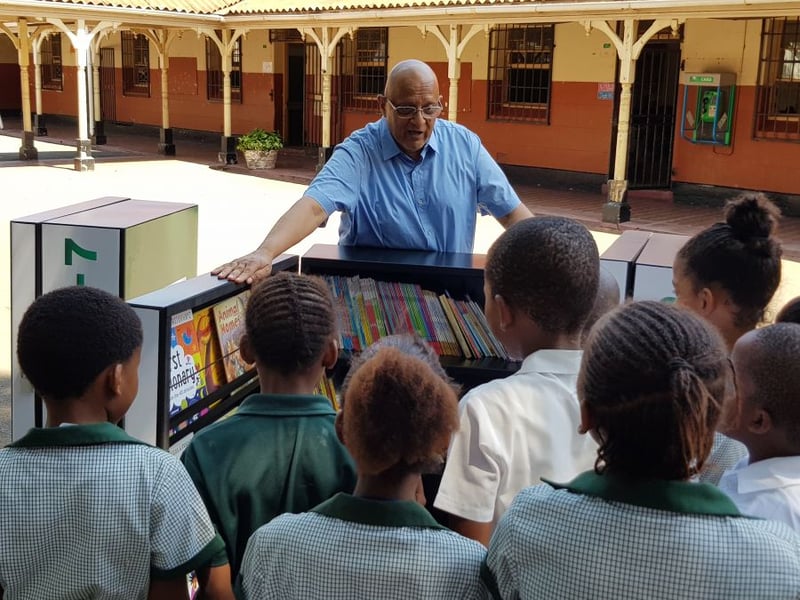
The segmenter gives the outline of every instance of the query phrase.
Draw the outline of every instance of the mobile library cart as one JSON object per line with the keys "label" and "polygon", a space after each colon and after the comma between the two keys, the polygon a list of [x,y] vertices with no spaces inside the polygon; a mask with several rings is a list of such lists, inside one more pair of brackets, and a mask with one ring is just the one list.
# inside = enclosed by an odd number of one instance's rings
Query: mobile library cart
{"label": "mobile library cart", "polygon": [[[133,436],[179,455],[195,432],[218,419],[240,404],[245,397],[258,389],[256,370],[238,362],[238,341],[243,327],[247,288],[209,275],[202,275],[132,299],[128,301],[141,319],[144,332],[138,394],[122,425]],[[297,271],[299,261],[296,255],[281,255],[273,263],[272,271]]]}
{"label": "mobile library cart", "polygon": [[[382,282],[390,282],[400,284],[413,284],[422,289],[460,301],[468,298],[482,308],[484,303],[484,282],[483,271],[486,256],[476,254],[450,253],[368,248],[319,244],[311,247],[301,258],[301,271],[312,275],[369,278]],[[439,358],[447,372],[466,390],[493,379],[505,377],[519,369],[519,362],[485,355],[480,357],[452,356],[443,355]],[[362,311],[362,317],[356,324],[356,328],[371,327],[371,317],[366,311]],[[347,351],[342,362],[347,363]],[[424,317],[424,304],[420,313]]]}
{"label": "mobile library cart", "polygon": [[668,302],[675,302],[675,292],[673,286],[673,264],[678,252],[689,239],[689,236],[658,233],[653,233],[648,240],[635,262],[635,279],[633,289],[633,300],[654,300]]}
{"label": "mobile library cart", "polygon": [[89,285],[124,298],[130,298],[196,275],[198,206],[191,204],[158,202],[118,197],[105,197],[11,220],[11,231],[12,438],[17,439],[33,427],[41,427],[46,421],[45,408],[27,380],[23,378],[16,359],[17,329],[24,313],[33,301],[44,293],[69,285]]}

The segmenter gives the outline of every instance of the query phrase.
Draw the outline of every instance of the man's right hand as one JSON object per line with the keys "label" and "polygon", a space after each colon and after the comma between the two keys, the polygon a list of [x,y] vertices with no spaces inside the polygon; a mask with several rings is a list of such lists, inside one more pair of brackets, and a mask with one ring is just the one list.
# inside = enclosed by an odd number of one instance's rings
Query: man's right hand
{"label": "man's right hand", "polygon": [[260,249],[219,266],[210,272],[215,275],[220,279],[227,279],[236,283],[244,283],[251,284],[265,278],[270,275],[272,268],[272,262],[273,258],[266,250]]}

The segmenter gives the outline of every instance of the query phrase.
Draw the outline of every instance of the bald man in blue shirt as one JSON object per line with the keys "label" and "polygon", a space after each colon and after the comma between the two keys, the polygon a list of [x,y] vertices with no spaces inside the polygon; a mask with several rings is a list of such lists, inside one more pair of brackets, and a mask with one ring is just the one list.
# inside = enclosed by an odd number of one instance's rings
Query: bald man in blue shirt
{"label": "bald man in blue shirt", "polygon": [[339,244],[346,245],[470,253],[473,248],[477,212],[493,215],[505,228],[533,215],[521,202],[502,171],[483,146],[478,136],[464,127],[448,121],[437,122],[442,106],[437,77],[428,65],[417,59],[397,63],[388,76],[384,95],[377,97],[384,117],[355,132],[340,144],[304,194],[278,221],[257,250],[217,268],[211,273],[236,282],[251,283],[270,275],[272,259],[306,237],[335,211],[342,212]]}

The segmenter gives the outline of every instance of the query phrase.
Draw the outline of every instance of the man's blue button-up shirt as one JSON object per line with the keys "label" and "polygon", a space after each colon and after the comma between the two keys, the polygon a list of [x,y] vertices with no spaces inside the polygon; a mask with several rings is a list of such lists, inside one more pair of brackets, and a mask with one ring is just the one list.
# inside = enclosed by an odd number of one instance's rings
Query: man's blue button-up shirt
{"label": "man's blue button-up shirt", "polygon": [[328,214],[341,210],[340,244],[346,245],[472,253],[477,212],[488,213],[498,218],[509,214],[520,202],[505,175],[483,146],[478,136],[464,127],[445,120],[438,120],[418,162],[403,153],[392,137],[386,119],[382,118],[353,133],[335,149],[329,161],[312,182],[305,194],[319,203]]}

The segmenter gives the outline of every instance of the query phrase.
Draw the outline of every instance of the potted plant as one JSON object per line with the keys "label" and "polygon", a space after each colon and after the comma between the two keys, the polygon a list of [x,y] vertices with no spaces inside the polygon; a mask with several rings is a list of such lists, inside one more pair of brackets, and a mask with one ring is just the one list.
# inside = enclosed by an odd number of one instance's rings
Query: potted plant
{"label": "potted plant", "polygon": [[283,147],[283,142],[279,133],[275,132],[268,132],[260,128],[256,128],[238,138],[237,149],[243,153],[245,157],[246,164],[249,169],[267,169],[275,167],[277,156],[277,151]]}

